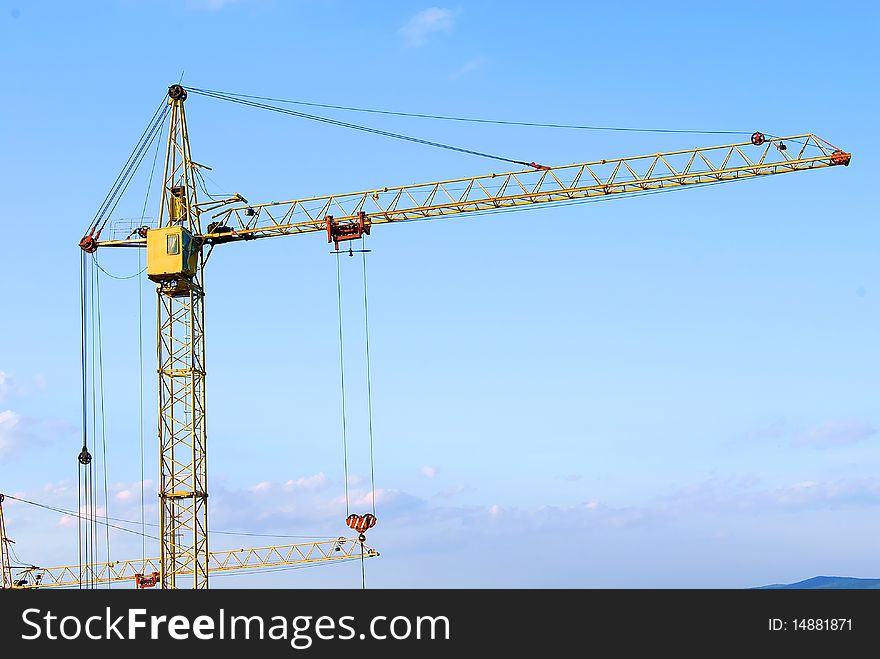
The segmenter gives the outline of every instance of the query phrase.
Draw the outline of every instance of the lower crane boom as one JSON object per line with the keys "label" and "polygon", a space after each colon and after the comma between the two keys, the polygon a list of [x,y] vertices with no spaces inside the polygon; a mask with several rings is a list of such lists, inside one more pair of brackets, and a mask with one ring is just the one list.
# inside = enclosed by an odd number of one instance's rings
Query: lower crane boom
{"label": "lower crane boom", "polygon": [[[298,566],[363,558],[377,557],[380,553],[356,539],[341,537],[336,540],[209,552],[207,570],[212,574],[273,567]],[[89,586],[120,582],[131,582],[142,588],[157,585],[161,566],[160,557],[98,563],[45,568],[33,566],[19,570],[11,581],[11,587],[31,589],[40,588],[64,588],[77,587],[87,580]],[[185,570],[179,573],[184,576],[190,576]]]}

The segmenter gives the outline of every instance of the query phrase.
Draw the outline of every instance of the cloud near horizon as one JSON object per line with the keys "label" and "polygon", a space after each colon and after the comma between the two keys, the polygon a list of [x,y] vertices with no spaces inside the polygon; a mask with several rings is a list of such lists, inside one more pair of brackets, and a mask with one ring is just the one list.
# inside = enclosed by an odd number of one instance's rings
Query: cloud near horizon
{"label": "cloud near horizon", "polygon": [[[468,528],[503,519],[526,533],[557,523],[577,527],[585,522],[607,528],[629,527],[690,518],[693,514],[726,515],[737,513],[778,512],[877,506],[880,501],[880,479],[872,478],[809,481],[764,485],[753,479],[738,479],[711,479],[678,488],[645,503],[621,505],[591,497],[574,504],[527,507],[498,503],[450,503],[410,494],[395,488],[376,489],[377,514],[382,522],[405,526],[411,523],[416,526],[450,524],[458,528]],[[280,482],[265,481],[246,488],[215,486],[212,490],[212,528],[253,532],[314,532],[318,535],[337,535],[350,506],[354,512],[367,512],[373,503],[371,491],[365,488],[349,489],[349,507],[345,501],[342,484],[321,473]],[[140,518],[140,481],[131,483],[118,483],[110,485],[111,515],[123,518]],[[57,482],[14,496],[71,510],[76,490],[75,483]],[[144,481],[150,511],[157,512],[153,481]],[[289,483],[303,485],[289,488]]]}
{"label": "cloud near horizon", "polygon": [[659,498],[663,512],[687,515],[697,511],[715,514],[728,514],[738,512],[756,513],[761,512],[797,511],[827,509],[841,509],[847,507],[872,507],[880,504],[880,478],[857,478],[819,481],[808,480],[770,486],[765,486],[753,479],[711,479],[681,488]]}
{"label": "cloud near horizon", "polygon": [[776,419],[764,426],[744,434],[743,439],[749,441],[755,441],[786,442],[798,447],[827,448],[838,448],[855,444],[877,435],[877,428],[869,421],[854,419],[842,419],[830,420],[804,429],[782,419]]}
{"label": "cloud near horizon", "polygon": [[[776,580],[778,553],[804,547],[792,569],[808,574],[823,565],[836,541],[822,524],[845,522],[861,534],[872,510],[880,501],[880,479],[790,482],[767,485],[752,479],[718,479],[695,483],[636,505],[618,504],[589,497],[577,503],[528,507],[495,500],[451,505],[390,488],[376,491],[377,527],[368,534],[370,544],[386,556],[386,567],[374,567],[377,582],[396,586],[469,585],[473,587],[601,585],[607,587],[713,585],[758,585]],[[216,537],[216,547],[236,546],[235,532],[327,537],[349,536],[342,480],[326,479],[326,489],[302,488],[285,491],[286,482],[316,482],[313,474],[246,487],[213,486],[210,528],[234,535]],[[75,519],[49,515],[55,534],[45,524],[47,512],[12,501],[17,545],[38,555],[56,551],[60,561],[67,550],[42,540],[62,531],[75,540]],[[16,496],[70,510],[75,499],[75,484],[61,482]],[[137,536],[110,530],[115,555],[140,555],[140,541]],[[350,491],[351,512],[367,512],[372,504],[369,489]],[[110,515],[135,520],[136,495],[110,507]],[[114,484],[113,493],[139,489],[137,484]],[[158,510],[154,503],[147,514],[152,535]],[[242,546],[277,541],[248,538]],[[845,560],[852,552],[845,551],[833,560]],[[525,568],[542,560],[542,570]],[[809,522],[801,513],[809,511]],[[699,562],[707,554],[712,560]]]}

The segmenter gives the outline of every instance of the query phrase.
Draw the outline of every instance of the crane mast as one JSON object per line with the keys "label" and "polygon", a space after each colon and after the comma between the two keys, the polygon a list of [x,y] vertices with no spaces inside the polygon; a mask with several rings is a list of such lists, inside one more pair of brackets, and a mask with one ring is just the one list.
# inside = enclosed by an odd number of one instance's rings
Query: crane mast
{"label": "crane mast", "polygon": [[208,587],[207,446],[205,403],[205,360],[203,262],[203,252],[189,237],[200,235],[199,213],[184,105],[186,90],[178,84],[169,88],[170,124],[158,227],[172,227],[172,232],[148,237],[164,241],[163,252],[184,266],[169,274],[162,269],[148,274],[157,283],[158,333],[157,337],[159,390],[158,432],[160,451],[159,497],[160,501],[160,573],[162,588],[179,588],[178,578],[188,574],[193,589]]}
{"label": "crane mast", "polygon": [[13,582],[11,569],[10,554],[8,544],[12,542],[7,536],[3,511],[3,502],[5,498],[3,494],[0,494],[0,589],[5,589],[13,587]]}
{"label": "crane mast", "polygon": [[[147,276],[157,284],[159,389],[160,503],[161,549],[159,563],[160,587],[207,587],[210,564],[207,535],[207,456],[205,377],[204,268],[209,250],[222,243],[326,231],[328,242],[338,243],[368,235],[373,225],[578,200],[689,187],[848,164],[852,156],[811,133],[782,138],[755,133],[748,142],[551,167],[534,164],[532,169],[280,202],[249,204],[240,194],[228,199],[197,202],[194,171],[199,165],[191,159],[184,105],[188,92],[180,85],[172,85],[168,92],[171,114],[159,219],[156,227],[140,227],[136,237],[101,239],[90,231],[79,244],[84,251],[93,252],[100,247],[147,247]],[[213,213],[204,233],[201,226],[201,213]]]}

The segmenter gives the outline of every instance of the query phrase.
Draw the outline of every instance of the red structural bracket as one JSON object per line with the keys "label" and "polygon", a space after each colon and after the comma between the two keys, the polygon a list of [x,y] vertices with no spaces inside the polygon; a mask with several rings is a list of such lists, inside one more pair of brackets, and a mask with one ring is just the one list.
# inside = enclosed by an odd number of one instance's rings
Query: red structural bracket
{"label": "red structural bracket", "polygon": [[357,220],[344,223],[336,223],[332,215],[326,215],[325,218],[328,242],[334,242],[337,250],[341,241],[360,239],[364,235],[369,235],[371,224],[364,211],[357,212]]}
{"label": "red structural bracket", "polygon": [[849,166],[851,159],[851,154],[843,151],[844,150],[836,149],[831,155],[831,160],[832,164],[836,165],[840,165]]}
{"label": "red structural bracket", "polygon": [[160,573],[158,572],[153,572],[149,575],[139,574],[135,574],[136,587],[139,589],[151,588],[155,586],[159,583]]}

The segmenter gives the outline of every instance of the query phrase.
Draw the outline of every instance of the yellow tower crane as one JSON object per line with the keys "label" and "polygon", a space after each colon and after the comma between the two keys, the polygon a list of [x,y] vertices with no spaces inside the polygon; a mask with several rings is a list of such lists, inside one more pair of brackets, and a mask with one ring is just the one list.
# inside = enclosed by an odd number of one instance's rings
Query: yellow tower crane
{"label": "yellow tower crane", "polygon": [[[140,589],[151,588],[161,583],[160,576],[161,561],[158,557],[49,567],[29,566],[16,566],[14,575],[7,543],[13,543],[6,534],[3,507],[5,495],[0,492],[0,568],[2,572],[0,590],[11,589],[64,588],[90,586],[128,581]],[[377,557],[380,553],[365,544],[363,538],[339,538],[312,542],[208,552],[208,573],[224,573],[265,568],[292,567]]]}
{"label": "yellow tower crane", "polygon": [[160,477],[159,481],[161,550],[159,564],[161,588],[177,588],[181,575],[191,575],[192,588],[207,588],[210,562],[207,535],[207,449],[205,419],[204,269],[211,250],[219,244],[324,231],[332,243],[361,238],[375,225],[550,203],[689,187],[850,164],[851,155],[813,134],[773,137],[756,132],[747,142],[550,167],[531,162],[524,170],[278,202],[252,204],[239,195],[227,199],[198,202],[195,171],[200,165],[191,158],[185,111],[187,89],[177,83],[169,88],[170,122],[160,211],[156,227],[144,227],[125,239],[101,239],[102,225],[93,225],[79,243],[87,254],[104,247],[147,247],[147,276],[157,284],[158,322]]}
{"label": "yellow tower crane", "polygon": [[[378,557],[378,552],[357,539],[340,537],[334,540],[250,548],[235,549],[208,552],[207,572],[214,574],[266,568],[290,567]],[[138,588],[150,588],[160,584],[161,562],[159,558],[137,559],[51,567],[30,566],[19,569],[13,578],[10,569],[8,587],[4,579],[3,588],[19,588],[30,589],[55,587],[67,588],[85,585],[92,587],[102,584],[121,582],[131,582]],[[182,571],[179,576],[190,576],[188,572]]]}

